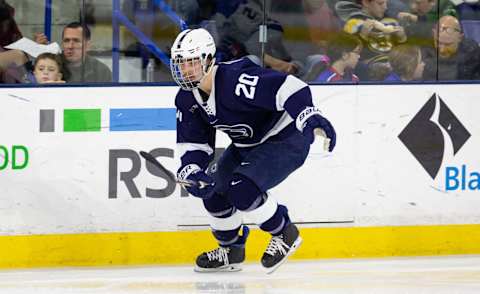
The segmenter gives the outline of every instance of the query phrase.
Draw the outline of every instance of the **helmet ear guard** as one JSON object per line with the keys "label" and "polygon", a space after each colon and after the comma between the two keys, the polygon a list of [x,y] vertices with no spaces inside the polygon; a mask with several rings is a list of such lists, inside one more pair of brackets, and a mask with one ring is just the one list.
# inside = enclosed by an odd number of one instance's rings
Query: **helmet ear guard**
{"label": "helmet ear guard", "polygon": [[199,28],[201,29],[186,30],[181,32],[177,37],[173,44],[171,51],[171,56],[170,65],[172,76],[175,81],[183,90],[190,90],[196,88],[205,75],[209,73],[212,68],[215,60],[214,56],[216,51],[215,43],[213,37],[205,29]]}

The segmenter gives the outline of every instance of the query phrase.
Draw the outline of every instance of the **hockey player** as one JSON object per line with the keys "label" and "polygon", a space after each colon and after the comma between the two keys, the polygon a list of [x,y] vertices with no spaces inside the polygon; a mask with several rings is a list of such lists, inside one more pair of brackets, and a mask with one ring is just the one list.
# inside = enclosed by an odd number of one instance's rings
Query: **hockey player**
{"label": "hockey player", "polygon": [[[258,224],[261,230],[270,233],[272,237],[261,259],[262,266],[270,273],[283,263],[299,246],[302,241],[297,228],[291,221],[286,207],[278,204],[268,191],[279,184],[304,163],[314,138],[314,130],[319,129],[329,140],[328,150],[332,152],[336,141],[335,131],[331,124],[312,104],[311,92],[308,85],[293,76],[260,67],[246,58],[224,63],[215,64],[216,48],[212,36],[204,29],[191,29],[180,32],[173,44],[171,51],[171,70],[173,78],[181,88],[176,96],[177,118],[177,142],[181,163],[177,175],[178,179],[195,183],[185,188],[189,193],[202,199],[210,218],[210,224],[213,234],[220,246],[216,249],[202,254],[197,258],[195,270],[203,272],[240,270],[245,257],[245,243],[249,230],[245,225],[240,236],[243,215]],[[216,130],[221,130],[229,136],[232,142],[214,166],[207,172],[208,163],[213,159]]]}

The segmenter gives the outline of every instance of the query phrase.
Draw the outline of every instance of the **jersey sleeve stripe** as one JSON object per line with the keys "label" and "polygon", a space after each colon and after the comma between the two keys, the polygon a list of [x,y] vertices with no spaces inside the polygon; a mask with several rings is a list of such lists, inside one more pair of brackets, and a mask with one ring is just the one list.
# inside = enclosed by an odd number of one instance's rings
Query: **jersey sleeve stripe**
{"label": "jersey sleeve stripe", "polygon": [[307,87],[307,84],[301,80],[291,75],[288,75],[287,77],[276,93],[276,107],[277,111],[283,111],[285,102],[290,98],[290,96],[305,87]]}
{"label": "jersey sleeve stripe", "polygon": [[202,151],[208,154],[208,156],[212,155],[214,151],[213,150],[209,144],[188,143],[177,143],[177,147],[178,153],[180,158],[188,152],[191,151]]}

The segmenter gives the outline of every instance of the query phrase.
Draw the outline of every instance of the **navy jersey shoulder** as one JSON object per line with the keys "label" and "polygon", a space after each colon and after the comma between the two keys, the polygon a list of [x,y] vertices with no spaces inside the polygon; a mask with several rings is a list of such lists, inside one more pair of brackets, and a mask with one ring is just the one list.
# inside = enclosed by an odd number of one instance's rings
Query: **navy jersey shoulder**
{"label": "navy jersey shoulder", "polygon": [[219,64],[214,69],[212,91],[206,102],[201,96],[198,90],[188,91],[179,91],[176,98],[177,114],[177,142],[183,142],[205,144],[209,144],[213,141],[206,139],[212,134],[212,130],[220,130],[227,134],[235,145],[239,147],[246,147],[258,145],[274,135],[278,134],[292,123],[299,111],[290,111],[284,108],[291,101],[298,101],[299,110],[311,105],[311,93],[306,83],[292,76],[272,70],[263,68],[246,58],[238,60]]}
{"label": "navy jersey shoulder", "polygon": [[200,106],[195,99],[192,92],[180,89],[175,98],[175,104],[177,111],[177,142],[186,142],[193,143],[208,144],[210,140],[211,132],[214,132],[213,127],[208,124],[202,111]]}
{"label": "navy jersey shoulder", "polygon": [[[216,97],[227,105],[229,104],[233,107],[241,107],[247,105],[258,107],[270,110],[276,110],[275,97],[278,91],[287,78],[286,74],[261,67],[247,58],[243,58],[238,60],[226,63],[220,63],[217,69],[215,76]],[[217,94],[222,92],[222,95]]]}

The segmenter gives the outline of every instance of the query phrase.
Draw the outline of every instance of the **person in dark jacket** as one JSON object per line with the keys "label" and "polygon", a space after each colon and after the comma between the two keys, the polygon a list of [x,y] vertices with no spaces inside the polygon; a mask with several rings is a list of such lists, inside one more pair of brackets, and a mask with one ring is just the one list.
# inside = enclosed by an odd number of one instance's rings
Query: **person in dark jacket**
{"label": "person in dark jacket", "polygon": [[458,19],[452,16],[444,16],[440,18],[438,25],[433,28],[433,35],[434,43],[432,47],[425,48],[424,53],[424,59],[426,64],[424,74],[424,80],[480,80],[480,47],[475,41],[465,38]]}

